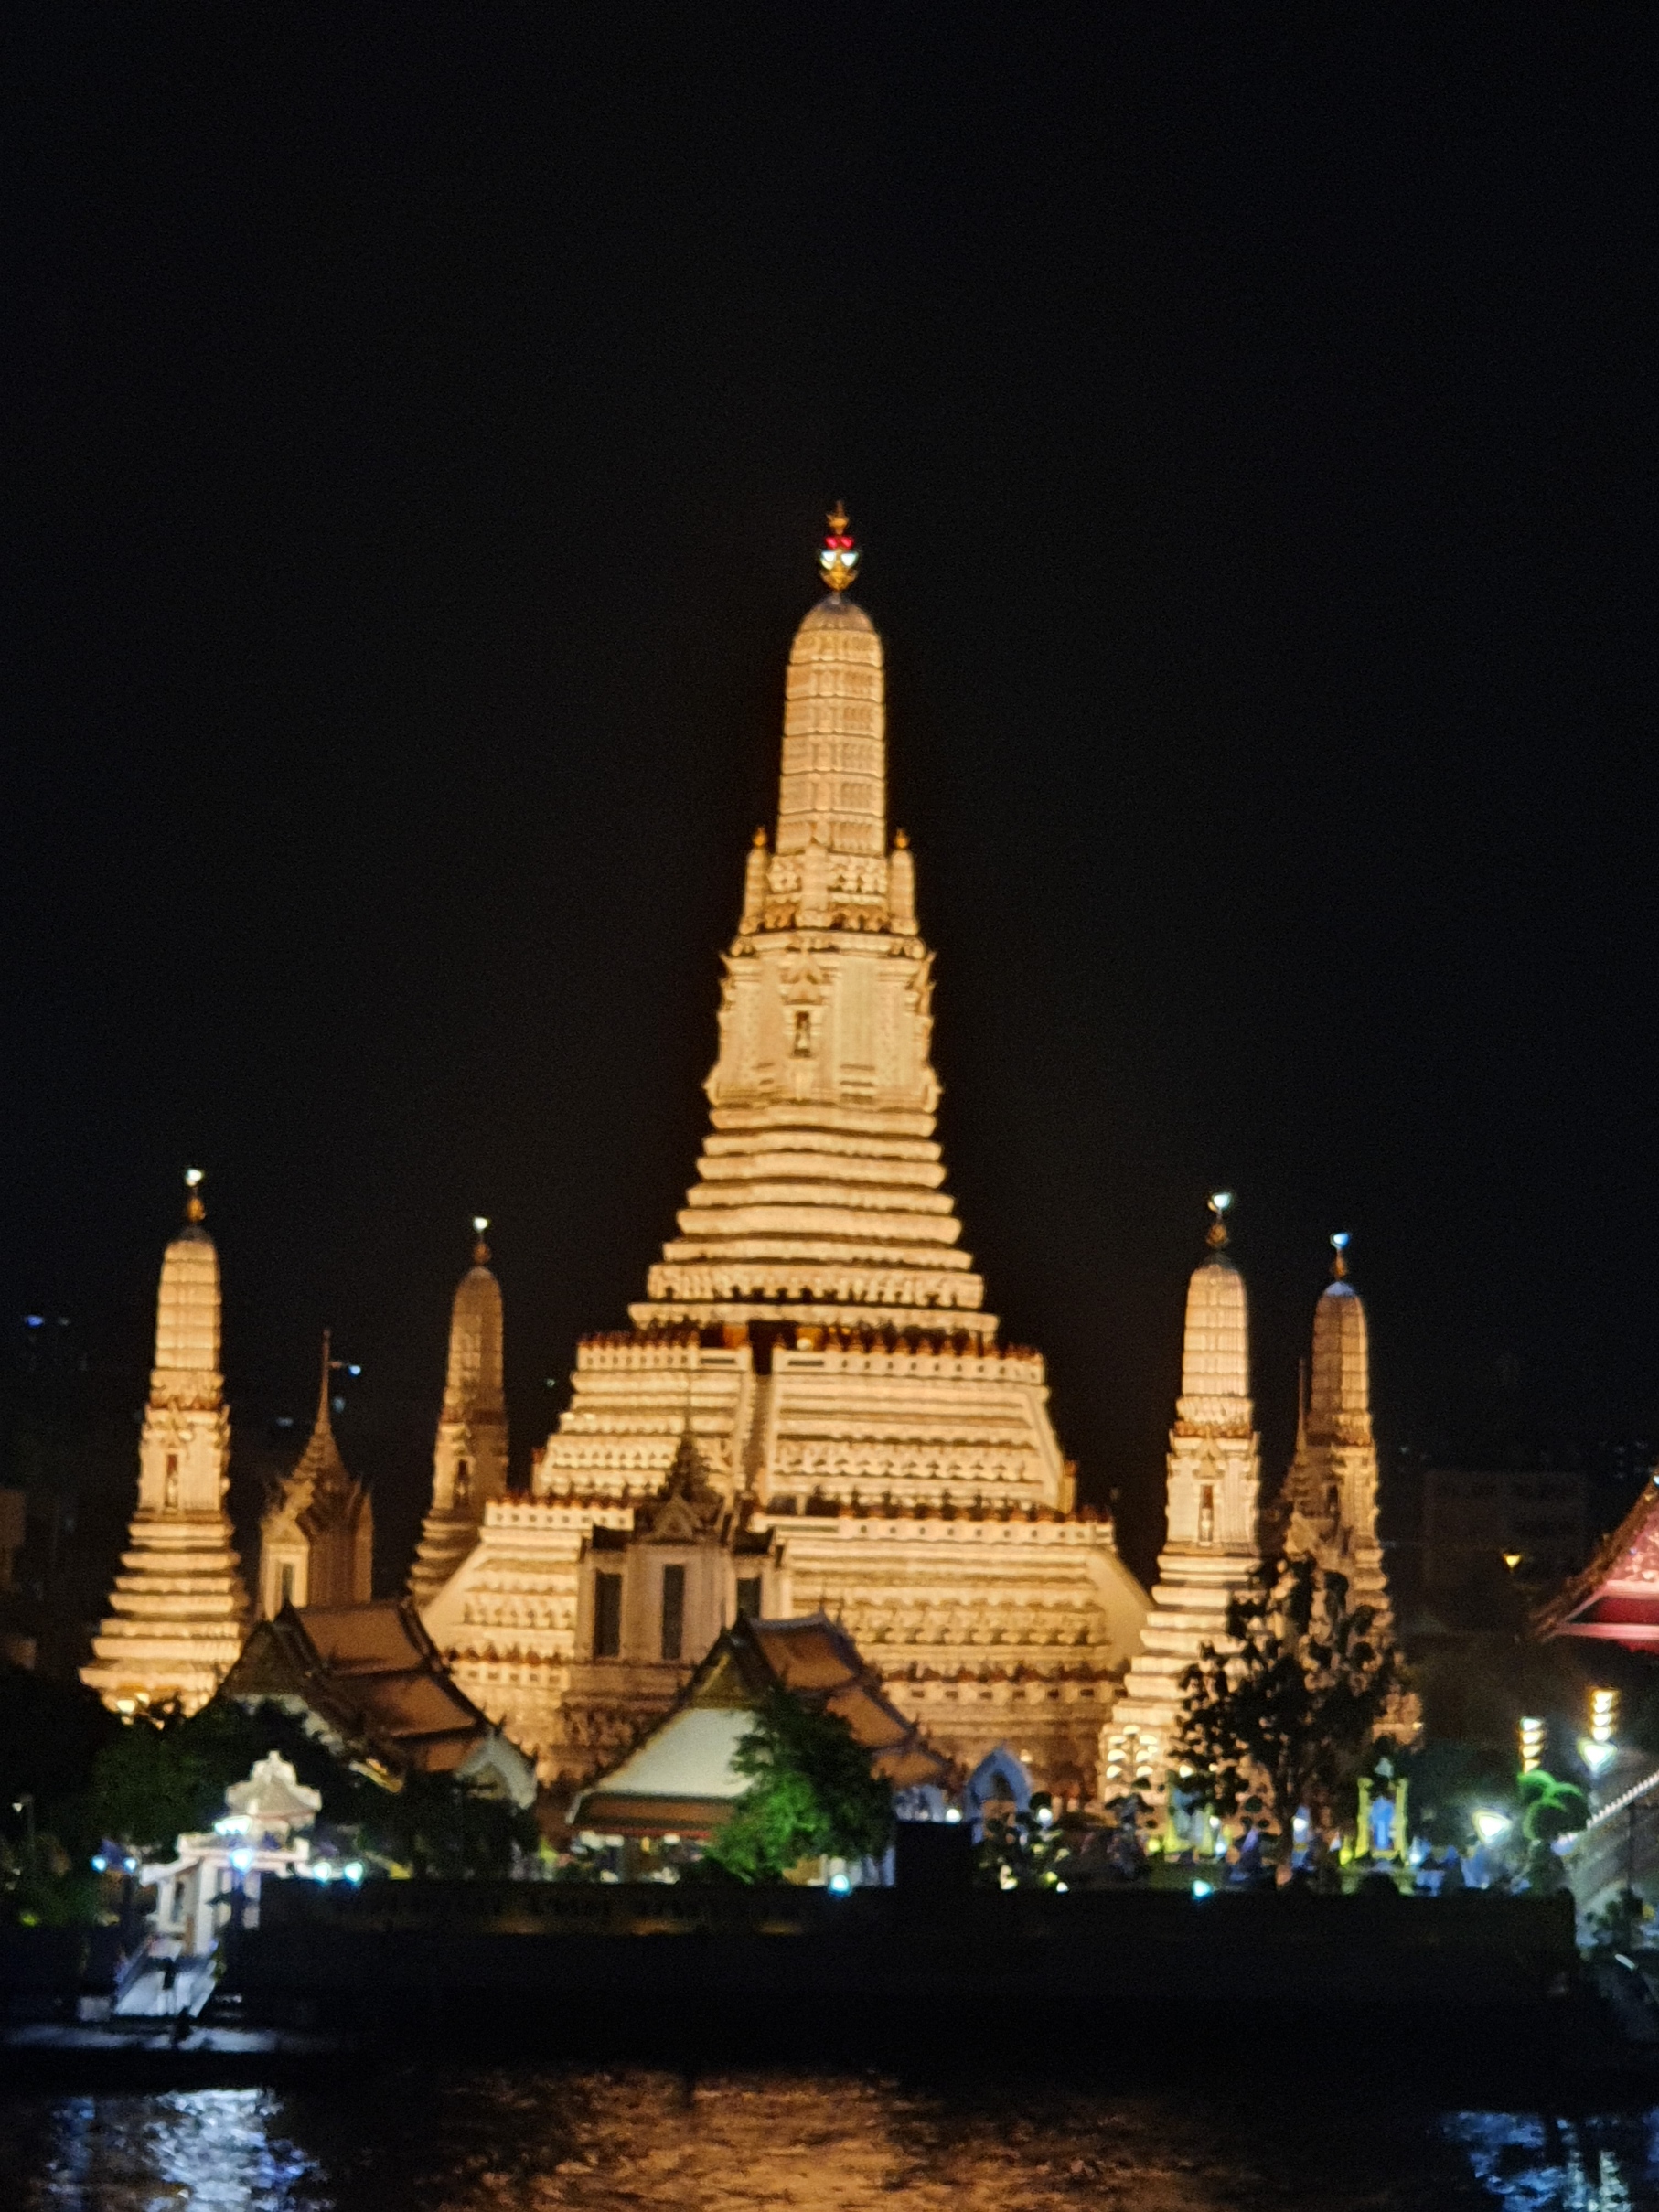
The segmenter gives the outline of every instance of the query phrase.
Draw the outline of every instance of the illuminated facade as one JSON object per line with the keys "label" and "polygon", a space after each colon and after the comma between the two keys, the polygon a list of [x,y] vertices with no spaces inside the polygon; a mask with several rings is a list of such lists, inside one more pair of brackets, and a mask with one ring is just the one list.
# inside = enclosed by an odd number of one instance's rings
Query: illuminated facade
{"label": "illuminated facade", "polygon": [[206,1703],[241,1651],[250,1610],[225,1506],[230,1433],[220,1370],[220,1287],[217,1251],[205,1228],[198,1174],[191,1170],[186,1225],[166,1250],[159,1284],[154,1369],[140,1443],[137,1505],[105,1619],[80,1677],[112,1708],[126,1711],[176,1698],[191,1712]]}
{"label": "illuminated facade", "polygon": [[315,1428],[293,1472],[282,1482],[262,1519],[259,1579],[260,1611],[264,1619],[274,1619],[286,1603],[304,1608],[368,1603],[372,1595],[373,1512],[369,1493],[347,1470],[332,1431],[330,1405],[333,1370],[327,1332],[323,1339],[321,1390]]}
{"label": "illuminated facade", "polygon": [[1347,1276],[1346,1236],[1337,1239],[1333,1276],[1316,1305],[1307,1397],[1300,1418],[1297,1447],[1281,1501],[1287,1515],[1283,1549],[1290,1556],[1308,1556],[1348,1579],[1350,1605],[1372,1608],[1375,1635],[1393,1641],[1393,1614],[1377,1528],[1379,1471],[1370,1406],[1367,1326],[1363,1303]]}
{"label": "illuminated facade", "polygon": [[449,1580],[476,1544],[485,1508],[503,1496],[508,1474],[508,1437],[503,1376],[503,1308],[499,1285],[488,1264],[490,1254],[483,1236],[488,1222],[476,1219],[473,1265],[456,1288],[452,1307],[445,1391],[435,1440],[432,1501],[409,1580],[409,1593],[419,1607],[428,1604]]}
{"label": "illuminated facade", "polygon": [[1109,1798],[1140,1784],[1143,1795],[1161,1800],[1170,1763],[1171,1739],[1183,1701],[1182,1678],[1205,1644],[1226,1647],[1228,1608],[1249,1586],[1261,1564],[1259,1524],[1259,1452],[1251,1393],[1247,1295],[1242,1277],[1226,1254],[1226,1194],[1211,1201],[1215,1217],[1207,1256],[1190,1278],[1185,1314],[1182,1386],[1168,1447],[1166,1535],[1149,1611],[1123,1693],[1102,1737],[1103,1793]]}
{"label": "illuminated facade", "polygon": [[[1054,1435],[1042,1356],[1002,1342],[962,1236],[934,1132],[939,1086],[931,1063],[932,956],[917,931],[915,858],[903,833],[887,835],[883,641],[847,593],[859,556],[838,514],[821,558],[829,592],[799,626],[789,658],[776,843],[758,831],[745,864],[741,921],[725,959],[708,1135],[693,1187],[626,1332],[579,1345],[571,1405],[534,1462],[531,1499],[487,1504],[477,1544],[426,1608],[426,1624],[470,1694],[556,1776],[587,1777],[682,1685],[714,1634],[741,1610],[777,1618],[821,1609],[840,1620],[932,1742],[969,1763],[1006,1740],[1052,1785],[1080,1795],[1094,1788],[1100,1723],[1137,1639],[1147,1599],[1118,1557],[1109,1521],[1075,1505],[1075,1479]],[[677,1481],[681,1498],[673,1546],[663,1533]]]}

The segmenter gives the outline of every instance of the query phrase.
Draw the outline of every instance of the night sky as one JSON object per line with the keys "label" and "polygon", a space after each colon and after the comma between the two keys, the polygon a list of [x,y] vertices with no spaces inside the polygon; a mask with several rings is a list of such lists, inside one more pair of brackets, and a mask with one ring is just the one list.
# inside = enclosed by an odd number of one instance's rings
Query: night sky
{"label": "night sky", "polygon": [[745,843],[774,807],[783,668],[827,506],[844,497],[866,552],[861,598],[888,642],[893,817],[915,843],[952,1184],[1006,1332],[1047,1352],[1062,1438],[1144,1574],[1157,1539],[1184,1274],[1201,1252],[1206,1190],[1233,1185],[1269,1473],[1282,1467],[1328,1232],[1351,1230],[1387,1452],[1572,1451],[1659,1428],[1654,800],[1659,35],[1645,7],[531,8],[83,7],[62,0],[12,25],[3,94],[6,321],[0,1317],[59,1313],[140,1402],[156,1267],[187,1161],[202,1164],[225,1274],[228,1375],[245,1433],[310,1401],[317,1330],[364,1368],[339,1427],[348,1459],[376,1479],[389,1586],[422,1504],[448,1306],[476,1210],[494,1216],[519,1473],[560,1403],[578,1334],[622,1325],[691,1176]]}

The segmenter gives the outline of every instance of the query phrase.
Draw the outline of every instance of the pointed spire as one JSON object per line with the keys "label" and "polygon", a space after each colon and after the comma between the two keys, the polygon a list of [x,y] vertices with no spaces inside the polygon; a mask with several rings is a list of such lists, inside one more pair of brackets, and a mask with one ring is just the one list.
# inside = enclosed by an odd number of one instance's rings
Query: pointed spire
{"label": "pointed spire", "polygon": [[1226,1216],[1234,1194],[1221,1191],[1208,1200],[1212,1222],[1207,1236],[1208,1253],[1190,1277],[1185,1320],[1182,1391],[1177,1409],[1177,1427],[1189,1432],[1250,1435],[1254,1427],[1250,1395],[1247,1309],[1243,1279],[1226,1254]]}
{"label": "pointed spire", "polygon": [[861,558],[860,550],[850,532],[850,519],[840,501],[827,518],[829,531],[819,555],[820,573],[829,591],[838,596],[846,591],[855,579]]}
{"label": "pointed spire", "polygon": [[318,1408],[314,1432],[317,1436],[326,1435],[332,1437],[330,1412],[330,1384],[333,1367],[331,1349],[331,1329],[324,1327],[321,1341],[321,1373]]}
{"label": "pointed spire", "polygon": [[1372,1435],[1369,1385],[1367,1322],[1363,1303],[1349,1277],[1345,1254],[1349,1237],[1341,1232],[1330,1239],[1334,1254],[1331,1277],[1315,1308],[1307,1432],[1312,1443],[1370,1444]]}

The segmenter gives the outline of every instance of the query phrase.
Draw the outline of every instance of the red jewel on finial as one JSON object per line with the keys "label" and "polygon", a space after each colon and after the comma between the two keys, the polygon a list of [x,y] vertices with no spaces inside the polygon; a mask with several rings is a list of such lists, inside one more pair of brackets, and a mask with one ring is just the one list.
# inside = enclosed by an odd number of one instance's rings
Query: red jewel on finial
{"label": "red jewel on finial", "polygon": [[850,531],[850,518],[839,501],[836,507],[827,517],[830,529],[819,556],[821,575],[828,589],[838,595],[849,588],[855,577],[860,559],[860,551]]}

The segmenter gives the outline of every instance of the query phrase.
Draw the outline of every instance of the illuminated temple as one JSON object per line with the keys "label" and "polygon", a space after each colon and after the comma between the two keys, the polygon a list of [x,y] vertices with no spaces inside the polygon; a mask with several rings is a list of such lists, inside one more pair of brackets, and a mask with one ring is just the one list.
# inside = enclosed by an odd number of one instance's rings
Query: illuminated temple
{"label": "illuminated temple", "polygon": [[538,1758],[545,1779],[584,1779],[672,1700],[719,1631],[737,1615],[830,1614],[881,1672],[888,1694],[944,1750],[969,1763],[1004,1741],[1050,1786],[1080,1796],[1094,1790],[1100,1726],[1137,1640],[1147,1599],[1118,1555],[1110,1522],[1076,1501],[1074,1474],[1055,1439],[1042,1356],[1003,1341],[967,1250],[934,1133],[939,1085],[931,1063],[932,955],[917,931],[915,857],[887,828],[883,642],[849,592],[859,556],[838,514],[820,560],[829,591],[800,624],[789,657],[776,839],[757,832],[744,867],[741,919],[724,963],[708,1134],[693,1186],[626,1330],[580,1343],[570,1406],[535,1460],[530,1497],[485,1502],[476,1539],[423,1616],[466,1692]]}
{"label": "illuminated temple", "polygon": [[81,1678],[111,1706],[126,1711],[175,1699],[190,1711],[208,1702],[241,1650],[250,1609],[226,1509],[230,1428],[220,1369],[220,1289],[218,1254],[205,1226],[198,1173],[190,1170],[186,1224],[166,1249],[159,1283],[154,1365],[140,1442],[137,1503],[110,1607]]}

